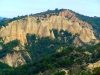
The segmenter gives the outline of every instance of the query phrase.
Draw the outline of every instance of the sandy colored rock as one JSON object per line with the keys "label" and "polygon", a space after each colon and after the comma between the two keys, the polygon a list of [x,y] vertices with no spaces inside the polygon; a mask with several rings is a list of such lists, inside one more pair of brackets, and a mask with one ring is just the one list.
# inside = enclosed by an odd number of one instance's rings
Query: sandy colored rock
{"label": "sandy colored rock", "polygon": [[79,39],[80,38],[76,37],[75,38],[73,42],[76,47],[81,46],[82,46],[82,44]]}
{"label": "sandy colored rock", "polygon": [[[20,40],[22,45],[23,45],[27,42],[26,37],[27,33],[39,35],[41,37],[51,36],[50,30],[54,29],[58,29],[59,32],[61,29],[66,30],[70,32],[74,35],[75,34],[77,33],[81,36],[79,36],[82,41],[86,43],[91,41],[92,39],[96,39],[93,33],[93,31],[92,26],[91,26],[87,23],[80,20],[72,13],[68,10],[62,12],[58,15],[60,16],[53,16],[46,18],[43,19],[43,21],[40,17],[39,20],[37,17],[33,17],[29,16],[23,19],[14,21],[8,24],[8,26],[4,27],[3,26],[0,30],[0,37],[4,37],[2,38],[6,41],[4,42],[6,43],[10,41],[18,39],[19,40]],[[68,17],[72,19],[69,19],[65,18],[66,15]],[[53,37],[55,36],[53,35],[52,35]],[[74,18],[71,18],[72,17]]]}
{"label": "sandy colored rock", "polygon": [[[9,42],[18,39],[16,40],[20,40],[21,44],[24,46],[25,43],[27,42],[26,37],[27,33],[31,34],[35,34],[41,37],[45,37],[50,36],[51,39],[54,39],[55,37],[53,31],[50,33],[50,30],[54,29],[58,29],[59,32],[61,29],[66,30],[69,32],[71,32],[74,36],[77,32],[80,35],[79,38],[81,40],[85,43],[87,43],[91,41],[92,40],[96,40],[94,41],[98,42],[95,36],[94,35],[93,30],[91,25],[90,25],[86,22],[84,22],[78,19],[75,15],[76,14],[74,14],[68,10],[66,10],[62,12],[58,15],[60,16],[51,16],[47,15],[47,18],[43,18],[43,16],[41,17],[36,17],[28,16],[25,18],[18,20],[13,21],[7,24],[9,25],[5,27],[2,27],[0,30],[0,37],[2,37],[4,41],[4,43],[8,43]],[[12,54],[7,54],[4,58],[0,59],[0,61],[6,63],[11,66],[15,66],[15,67],[19,65],[25,64],[26,63],[24,59],[21,55],[20,53],[14,53]],[[75,42],[78,42],[75,44],[77,44],[81,43],[76,41],[79,39],[75,39],[74,43]],[[17,47],[16,50],[19,50]],[[29,58],[31,59],[30,56]],[[27,53],[26,54],[27,56]]]}
{"label": "sandy colored rock", "polygon": [[77,22],[82,26],[92,29],[92,26],[86,22],[84,22],[78,19],[74,13],[73,14],[70,10],[66,10],[61,12],[60,11],[59,16],[67,17],[66,18],[68,19],[72,22]]}
{"label": "sandy colored rock", "polygon": [[0,61],[9,65],[9,66],[16,67],[20,65],[22,65],[26,63],[24,59],[21,55],[21,53],[15,53],[15,52],[12,54],[8,54],[4,57],[1,59],[0,60]]}
{"label": "sandy colored rock", "polygon": [[98,67],[100,67],[100,61],[93,63],[89,63],[88,67],[86,68],[91,69]]}
{"label": "sandy colored rock", "polygon": [[10,41],[14,40],[18,39],[16,40],[20,40],[20,41],[23,46],[26,41],[26,35],[23,30],[22,30],[20,25],[18,21],[17,22],[15,21],[10,23],[9,24],[8,26],[3,28],[3,29],[0,30],[0,37],[4,37],[3,38],[5,42],[6,43]]}
{"label": "sandy colored rock", "polygon": [[77,33],[79,33],[82,29],[82,28],[79,24],[78,22],[74,22],[73,25],[72,25],[76,32]]}
{"label": "sandy colored rock", "polygon": [[64,75],[69,75],[69,70],[63,69],[60,71],[64,71],[66,74]]}
{"label": "sandy colored rock", "polygon": [[47,37],[50,36],[50,31],[48,27],[48,24],[45,28],[44,26],[43,35],[42,33],[43,37]]}
{"label": "sandy colored rock", "polygon": [[55,37],[53,31],[51,31],[50,37],[51,39],[55,39]]}

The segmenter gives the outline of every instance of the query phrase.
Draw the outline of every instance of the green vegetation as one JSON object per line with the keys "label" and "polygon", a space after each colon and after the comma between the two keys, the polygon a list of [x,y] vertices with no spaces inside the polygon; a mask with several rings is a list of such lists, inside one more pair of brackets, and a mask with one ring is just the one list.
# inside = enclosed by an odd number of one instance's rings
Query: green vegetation
{"label": "green vegetation", "polygon": [[66,74],[65,71],[61,71],[59,72],[59,71],[54,74],[55,75],[65,75]]}
{"label": "green vegetation", "polygon": [[[72,51],[68,51],[64,50],[62,52],[58,53],[58,52],[49,56],[48,56],[43,59],[39,61],[38,60],[38,64],[37,62],[25,65],[24,65],[20,67],[18,67],[14,69],[8,70],[10,69],[8,69],[1,71],[1,74],[3,75],[7,74],[5,75],[34,75],[39,73],[40,71],[43,72],[46,70],[50,70],[49,69],[51,70],[62,67],[67,67],[68,66],[69,67],[72,63],[73,65],[73,60],[72,60],[69,58],[66,59],[66,53],[67,54],[68,54],[67,57],[69,54],[67,53],[70,53]],[[66,63],[65,65],[63,64]]]}
{"label": "green vegetation", "polygon": [[0,71],[3,69],[10,69],[11,67],[4,63],[0,62]]}
{"label": "green vegetation", "polygon": [[[51,73],[55,75],[60,75],[58,74],[64,75],[65,73],[61,71],[57,72],[56,70],[60,68],[64,68],[69,70],[69,74],[71,75],[76,74],[74,75],[79,75],[80,73],[84,75],[88,75],[90,73],[83,70],[86,70],[86,65],[84,65],[84,64],[92,62],[95,62],[99,60],[100,58],[99,53],[100,55],[100,43],[94,46],[88,46],[87,48],[83,47],[77,47],[73,46],[73,40],[72,34],[62,30],[59,33],[57,30],[53,30],[54,34],[55,36],[56,34],[56,39],[53,40],[48,37],[42,38],[38,37],[38,36],[30,34],[27,34],[27,42],[25,46],[26,51],[28,51],[31,56],[32,60],[29,60],[27,56],[25,56],[23,51],[21,52],[23,56],[28,64],[22,66],[16,67],[18,68],[2,69],[2,71],[0,73],[2,75],[36,75],[40,73],[41,72],[45,74]],[[17,39],[6,44],[0,44],[3,46],[3,50],[0,51],[2,53],[0,54],[5,54],[10,53],[14,51],[13,48],[19,45],[19,41]],[[91,55],[85,53],[87,50]],[[59,48],[60,52],[57,51]],[[69,42],[70,39],[72,42]],[[76,33],[76,35],[74,37],[78,35]],[[71,43],[72,45],[70,45]],[[67,38],[64,38],[65,37]],[[2,38],[1,39],[2,41]],[[4,51],[6,52],[3,52]],[[33,62],[34,61],[36,62]]]}
{"label": "green vegetation", "polygon": [[[73,41],[72,37],[70,36],[72,36],[71,33],[66,32],[68,31],[62,31],[64,32],[63,36],[62,34],[57,31],[59,30],[54,29],[56,30],[52,30],[54,31],[54,34],[56,37],[57,38],[53,40],[48,37],[43,38],[45,37],[39,38],[39,37],[35,35],[27,34],[27,44],[25,45],[25,49],[29,52],[31,56],[33,61],[39,59],[44,58],[42,57],[49,55],[47,54],[51,54],[55,52],[56,52],[56,50],[61,48],[62,46],[62,48],[69,45],[69,44],[68,42],[72,40]],[[64,41],[67,39],[69,39],[69,41]],[[73,43],[71,42],[70,42],[71,45]],[[58,39],[59,36],[60,39]],[[63,38],[66,37],[65,39]]]}
{"label": "green vegetation", "polygon": [[48,17],[45,15],[49,14],[50,16],[55,15],[60,15],[58,14],[66,9],[60,9],[56,8],[55,10],[49,10],[49,9],[46,11],[39,13],[34,14],[30,14],[30,16],[37,16],[35,17],[40,16],[44,16],[44,18]]}
{"label": "green vegetation", "polygon": [[26,15],[24,16],[20,16],[12,18],[5,18],[2,20],[0,20],[0,29],[3,25],[4,27],[8,25],[8,23],[9,23],[16,20],[22,19],[28,16]]}
{"label": "green vegetation", "polygon": [[69,10],[77,16],[75,17],[77,17],[81,20],[87,22],[93,26],[93,28],[99,31],[100,31],[99,28],[100,30],[100,25],[99,27],[100,23],[100,18],[98,17],[91,17],[82,15],[71,10]]}
{"label": "green vegetation", "polygon": [[71,10],[70,11],[76,15],[76,17],[80,18],[79,19],[88,23],[91,25],[92,25],[92,26],[95,31],[96,32],[94,32],[96,37],[99,39],[100,39],[100,17],[91,17],[82,15]]}
{"label": "green vegetation", "polygon": [[[51,39],[48,37],[43,38],[45,37],[39,38],[41,37],[31,34],[27,34],[26,39],[27,37],[27,42],[25,45],[25,50],[19,50],[24,58],[28,64],[27,64],[14,68],[9,67],[8,65],[0,62],[0,75],[39,75],[37,74],[42,73],[45,75],[52,75],[50,74],[57,75],[64,75],[66,74],[65,71],[61,71],[61,69],[68,69],[70,75],[99,75],[100,73],[100,67],[95,68],[91,73],[91,71],[87,71],[86,67],[88,63],[93,63],[99,60],[100,60],[100,43],[99,43],[94,46],[90,46],[83,43],[85,47],[75,47],[73,43],[73,40],[80,35],[77,35],[79,34],[73,35],[67,31],[62,30],[60,31],[53,29],[52,31],[54,32],[55,38],[56,39]],[[16,47],[20,45],[20,41],[19,40],[15,40],[10,42],[6,44],[5,45],[3,41],[1,37],[0,40],[3,42],[0,42],[0,46],[2,47],[2,50],[0,50],[0,58],[4,57],[7,53],[11,53],[15,52],[14,49]],[[96,31],[96,32],[100,32],[100,25],[99,27],[100,22],[100,18],[96,17],[92,17],[84,16],[74,12],[78,18],[91,24]],[[33,15],[32,13],[31,16],[35,16],[44,15],[45,18],[46,16],[46,14],[53,15],[57,15],[62,11],[66,9],[57,9],[57,8],[54,10],[48,10],[45,12],[38,13]],[[10,22],[15,21],[13,20],[18,20],[26,17],[27,15],[25,16],[19,16],[15,18],[11,19],[5,19],[0,21],[0,27],[5,26]],[[24,53],[24,51],[27,51],[30,55],[32,59],[31,61]],[[38,22],[40,22],[39,17],[37,21]],[[99,39],[99,35],[95,35],[98,37]]]}
{"label": "green vegetation", "polygon": [[75,13],[76,15],[79,19],[84,21],[87,22],[93,26],[93,28],[100,32],[100,18],[98,17],[91,17],[82,15]]}
{"label": "green vegetation", "polygon": [[7,53],[11,53],[15,51],[14,50],[13,48],[17,46],[19,46],[20,42],[19,40],[15,40],[10,42],[6,44],[5,44],[2,42],[0,42],[0,46],[2,47],[2,50],[0,50],[0,58],[4,57]]}
{"label": "green vegetation", "polygon": [[[96,37],[99,39],[100,39],[100,17],[91,17],[82,15],[73,11],[68,9],[70,11],[76,15],[76,17],[80,18],[79,19],[88,23],[91,25],[92,25],[92,26],[95,31],[96,32],[94,32]],[[60,9],[56,8],[55,10],[50,10],[48,9],[47,11],[35,14],[31,14],[31,16],[40,16],[41,15],[46,17],[47,14],[51,15],[49,16],[56,15],[57,15],[61,12],[67,9]],[[54,13],[55,13],[55,14],[54,15]]]}
{"label": "green vegetation", "polygon": [[100,67],[96,67],[98,68],[94,68],[93,71],[93,75],[100,75]]}
{"label": "green vegetation", "polygon": [[[94,60],[94,59],[91,55],[85,54],[86,51],[90,51],[95,47],[97,49],[98,49],[98,45],[100,46],[100,44],[97,44],[96,46],[90,48],[91,50],[86,49],[88,48],[83,48],[79,47],[77,48],[73,46],[72,45],[67,47],[68,48],[64,48],[61,52],[56,52],[43,58],[44,59],[41,59],[33,63],[28,64],[21,66],[20,66],[16,68],[2,70],[0,73],[2,75],[36,75],[40,73],[40,72],[44,73],[44,75],[46,74],[45,73],[47,70],[49,74],[50,72],[48,71],[52,71],[52,74],[57,75],[62,74],[60,75],[64,75],[66,73],[61,71],[57,72],[52,70],[56,70],[60,68],[65,68],[70,70],[69,73],[71,75],[75,74],[76,75],[93,75],[89,73],[91,72],[86,71],[86,65],[83,64],[88,63],[89,63]],[[99,73],[98,70],[99,72],[99,68],[97,68],[93,70],[93,74],[96,75],[94,74]],[[96,57],[95,59],[99,59],[100,59],[100,58]],[[93,51],[92,54],[94,53]]]}

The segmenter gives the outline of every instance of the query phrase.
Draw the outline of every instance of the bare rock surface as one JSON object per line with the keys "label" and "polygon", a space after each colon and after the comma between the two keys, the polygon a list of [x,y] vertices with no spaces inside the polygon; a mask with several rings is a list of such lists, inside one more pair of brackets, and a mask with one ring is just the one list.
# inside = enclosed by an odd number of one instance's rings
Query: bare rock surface
{"label": "bare rock surface", "polygon": [[[14,21],[8,24],[8,26],[4,27],[3,26],[0,30],[0,37],[3,37],[4,41],[5,39],[5,43],[6,43],[10,41],[18,39],[19,40],[20,40],[22,45],[27,42],[26,37],[26,35],[27,33],[39,35],[40,37],[44,37],[51,36],[51,34],[52,34],[53,39],[54,37],[53,33],[51,33],[50,34],[50,30],[54,29],[58,29],[60,31],[61,29],[66,30],[70,32],[74,35],[77,33],[80,35],[81,36],[79,36],[82,41],[86,43],[91,41],[92,39],[96,39],[93,33],[93,31],[92,26],[91,26],[87,23],[86,22],[82,22],[82,21],[75,17],[75,15],[67,10],[65,11],[60,13],[59,16],[52,16],[43,20],[41,18],[39,23],[38,24],[37,19],[38,18],[29,16],[28,17],[23,19]],[[75,18],[73,20],[73,18],[69,20],[64,17],[64,16],[73,17]]]}

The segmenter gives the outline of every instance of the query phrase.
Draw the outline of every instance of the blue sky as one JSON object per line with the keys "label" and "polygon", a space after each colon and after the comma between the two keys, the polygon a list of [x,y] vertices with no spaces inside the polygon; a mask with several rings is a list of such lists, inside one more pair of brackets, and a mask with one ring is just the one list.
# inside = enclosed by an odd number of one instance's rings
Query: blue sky
{"label": "blue sky", "polygon": [[53,10],[56,8],[60,9],[62,8],[66,9],[70,9],[81,14],[89,16],[99,16],[100,18],[100,0],[0,0],[0,16],[5,17],[6,17],[10,18],[15,17],[19,15],[19,16],[22,15],[27,15],[33,13],[33,14],[48,10],[48,9]]}

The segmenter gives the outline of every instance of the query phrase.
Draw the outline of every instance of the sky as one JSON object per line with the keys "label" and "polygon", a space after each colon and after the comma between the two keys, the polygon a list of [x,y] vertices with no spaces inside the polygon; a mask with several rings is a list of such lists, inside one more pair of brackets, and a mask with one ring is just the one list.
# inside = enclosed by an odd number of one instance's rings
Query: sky
{"label": "sky", "polygon": [[28,15],[32,13],[33,14],[45,11],[49,9],[50,10],[55,10],[55,8],[62,9],[62,8],[65,9],[69,9],[84,15],[91,16],[91,17],[96,16],[100,17],[100,0],[0,0],[0,16],[4,17],[11,18],[23,15]]}

